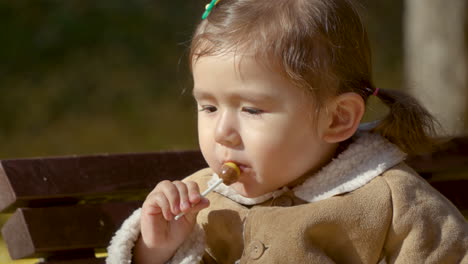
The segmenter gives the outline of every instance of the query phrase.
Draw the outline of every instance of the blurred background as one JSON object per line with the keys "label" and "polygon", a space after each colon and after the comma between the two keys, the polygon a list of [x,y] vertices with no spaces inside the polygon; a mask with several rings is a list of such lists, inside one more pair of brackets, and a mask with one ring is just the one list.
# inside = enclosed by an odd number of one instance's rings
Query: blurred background
{"label": "blurred background", "polygon": [[[190,0],[153,1],[149,0],[68,0],[0,1],[0,129],[0,159],[79,154],[141,152],[164,150],[197,148],[195,105],[191,97],[191,79],[188,69],[187,49],[192,31],[203,12],[206,1]],[[386,89],[418,89],[423,82],[408,76],[407,58],[412,58],[404,47],[414,45],[405,35],[410,31],[404,15],[421,9],[408,6],[403,0],[361,0],[364,12],[363,19],[368,29],[373,50],[374,78],[377,86]],[[461,64],[462,80],[457,87],[466,95],[466,41],[463,45]],[[378,118],[386,111],[377,102],[372,101],[365,121]],[[463,28],[458,34],[464,41],[466,37],[466,19],[443,25],[448,28]],[[456,133],[466,133],[466,110],[455,116],[460,127]],[[0,263],[27,263],[22,261],[11,262],[0,241]],[[0,227],[6,218],[0,215]],[[468,100],[465,95],[464,101],[465,110]],[[448,93],[446,85],[440,89]]]}

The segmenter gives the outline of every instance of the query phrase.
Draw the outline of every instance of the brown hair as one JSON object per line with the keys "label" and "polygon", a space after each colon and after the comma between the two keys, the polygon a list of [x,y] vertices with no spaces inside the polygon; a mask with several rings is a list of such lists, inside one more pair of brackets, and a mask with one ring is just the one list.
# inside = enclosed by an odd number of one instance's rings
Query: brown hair
{"label": "brown hair", "polygon": [[[365,101],[373,92],[375,88],[372,80],[371,61],[371,52],[366,30],[361,21],[355,4],[349,0],[220,0],[208,17],[199,24],[192,39],[190,51],[190,65],[200,57],[221,54],[229,52],[240,52],[251,54],[261,63],[268,67],[273,67],[279,73],[298,86],[307,89],[312,95],[320,108],[327,97],[348,92],[354,92],[361,95]],[[416,153],[432,145],[431,135],[434,131],[434,119],[415,99],[401,92],[380,89],[377,95],[390,109],[388,116],[372,131],[379,133],[408,153]]]}

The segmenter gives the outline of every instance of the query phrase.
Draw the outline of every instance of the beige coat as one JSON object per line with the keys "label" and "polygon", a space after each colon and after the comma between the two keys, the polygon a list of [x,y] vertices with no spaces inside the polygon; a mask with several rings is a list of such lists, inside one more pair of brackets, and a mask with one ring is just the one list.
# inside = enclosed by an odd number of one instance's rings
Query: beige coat
{"label": "beige coat", "polygon": [[[200,212],[197,221],[199,225],[173,258],[171,263],[373,263],[468,263],[468,223],[450,202],[401,161],[406,157],[394,146],[379,136],[366,134],[356,138],[356,142],[318,173],[312,176],[301,185],[291,189],[284,188],[273,193],[253,199],[242,197],[223,184],[207,196],[212,206]],[[130,263],[133,244],[128,241],[135,241],[138,235],[138,210],[127,221],[111,242],[107,263]],[[199,183],[202,190],[218,178],[209,168],[196,173],[188,178]]]}

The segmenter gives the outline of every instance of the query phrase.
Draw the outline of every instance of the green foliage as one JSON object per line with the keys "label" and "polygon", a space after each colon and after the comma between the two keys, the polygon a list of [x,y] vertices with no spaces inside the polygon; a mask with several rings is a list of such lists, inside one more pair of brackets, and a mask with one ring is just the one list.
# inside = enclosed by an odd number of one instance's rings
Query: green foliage
{"label": "green foliage", "polygon": [[[161,56],[167,56],[178,52],[174,48],[181,39],[174,30],[185,32],[193,24],[194,16],[189,13],[189,6],[181,1],[162,2],[156,1],[126,1],[122,0],[84,1],[75,0],[67,1],[1,1],[0,6],[0,14],[4,22],[0,26],[3,37],[1,54],[3,70],[7,72],[25,72],[51,66],[56,63],[61,63],[66,55],[80,51],[86,53],[98,52],[113,46],[120,46],[140,63],[147,64],[154,64],[153,58]],[[182,8],[175,9],[181,4]]]}
{"label": "green foliage", "polygon": [[189,92],[191,84],[185,56],[186,44],[199,14],[192,11],[204,9],[195,2],[177,1],[166,2],[141,0],[137,1],[112,0],[100,1],[42,1],[0,1],[0,11],[3,21],[0,25],[3,40],[0,44],[0,87],[2,94],[0,98],[0,158],[45,155],[79,154],[84,153],[146,151],[179,147],[186,148],[196,148],[195,122],[190,110],[194,108]]}
{"label": "green foliage", "polygon": [[373,55],[374,77],[377,86],[387,89],[401,89],[403,84],[403,24],[404,4],[403,0],[392,1],[384,0],[363,0],[363,19],[367,27],[372,48]]}
{"label": "green foliage", "polygon": [[[0,158],[94,153],[101,152],[127,152],[179,148],[196,148],[196,141],[194,105],[190,96],[191,81],[186,61],[187,45],[192,31],[204,9],[204,1],[104,0],[99,1],[83,0],[36,0],[32,1],[0,1],[0,8],[2,40],[0,44],[0,120]],[[376,2],[365,0],[363,6],[367,14],[365,18],[373,45],[383,49],[375,49],[376,80],[377,86],[393,88],[401,85],[401,15],[402,1],[381,0]],[[374,116],[370,110],[370,120]]]}

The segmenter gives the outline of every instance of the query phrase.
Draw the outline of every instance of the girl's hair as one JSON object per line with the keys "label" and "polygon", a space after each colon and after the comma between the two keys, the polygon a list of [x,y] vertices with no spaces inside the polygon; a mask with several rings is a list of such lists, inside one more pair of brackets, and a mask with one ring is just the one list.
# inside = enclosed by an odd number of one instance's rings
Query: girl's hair
{"label": "girl's hair", "polygon": [[[354,92],[361,95],[365,101],[376,90],[372,80],[371,61],[371,52],[366,30],[361,21],[355,4],[349,0],[220,0],[206,19],[201,22],[196,29],[190,47],[190,66],[201,57],[216,55],[232,52],[252,55],[260,63],[271,68],[298,86],[308,90],[316,100],[319,110],[328,97],[348,92]],[[373,132],[379,133],[408,153],[416,153],[433,145],[431,135],[434,131],[434,118],[415,99],[401,92],[380,89],[377,95],[390,109],[389,115],[374,128]]]}

